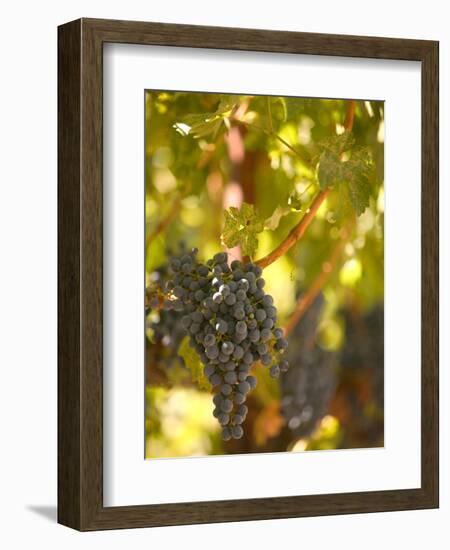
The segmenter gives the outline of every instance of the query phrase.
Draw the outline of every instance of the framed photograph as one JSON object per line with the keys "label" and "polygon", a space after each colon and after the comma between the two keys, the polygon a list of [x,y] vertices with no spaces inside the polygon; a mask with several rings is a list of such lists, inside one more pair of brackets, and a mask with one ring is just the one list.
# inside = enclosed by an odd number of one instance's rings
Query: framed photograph
{"label": "framed photograph", "polygon": [[58,27],[58,254],[59,258],[58,393],[58,521],[79,531],[433,508],[438,506],[438,42],[89,19],[81,19]]}

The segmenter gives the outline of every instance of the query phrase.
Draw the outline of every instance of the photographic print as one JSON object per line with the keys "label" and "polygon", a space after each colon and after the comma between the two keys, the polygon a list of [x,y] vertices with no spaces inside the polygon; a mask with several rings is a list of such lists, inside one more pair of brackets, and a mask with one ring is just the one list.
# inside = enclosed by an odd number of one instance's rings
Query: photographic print
{"label": "photographic print", "polygon": [[269,452],[290,452],[380,447],[384,446],[384,101],[242,95],[195,92],[149,90],[145,91],[145,203],[146,235],[145,308],[146,459]]}
{"label": "photographic print", "polygon": [[[439,504],[439,280],[439,42],[427,40],[322,34],[83,18],[58,26],[58,523],[83,531],[275,519],[438,508]],[[256,462],[277,473],[261,483]],[[222,477],[210,472],[220,462]],[[215,483],[202,483],[203,473]]]}

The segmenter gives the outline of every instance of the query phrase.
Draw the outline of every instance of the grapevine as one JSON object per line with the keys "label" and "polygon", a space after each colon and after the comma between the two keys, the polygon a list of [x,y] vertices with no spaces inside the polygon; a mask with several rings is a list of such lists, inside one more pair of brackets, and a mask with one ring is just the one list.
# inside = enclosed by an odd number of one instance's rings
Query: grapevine
{"label": "grapevine", "polygon": [[383,301],[383,217],[384,207],[383,166],[384,107],[381,102],[158,91],[146,92],[146,376],[148,408],[158,421],[146,424],[146,457],[182,456],[360,446],[382,444],[383,412],[383,379],[382,316],[367,317],[362,308]]}

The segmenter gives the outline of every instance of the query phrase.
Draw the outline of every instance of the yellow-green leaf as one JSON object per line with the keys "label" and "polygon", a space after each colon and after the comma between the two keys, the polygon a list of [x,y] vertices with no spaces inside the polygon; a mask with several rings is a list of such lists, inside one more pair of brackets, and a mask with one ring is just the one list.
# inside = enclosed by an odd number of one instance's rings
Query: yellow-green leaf
{"label": "yellow-green leaf", "polygon": [[256,213],[253,205],[244,202],[239,210],[237,207],[231,207],[224,212],[225,218],[225,223],[221,238],[224,245],[230,248],[240,245],[242,250],[243,254],[253,257],[257,249],[258,245],[257,234],[263,231],[264,227],[264,223]]}
{"label": "yellow-green leaf", "polygon": [[200,389],[211,391],[211,386],[205,375],[204,377],[203,365],[197,353],[189,344],[189,337],[185,335],[179,347],[178,354],[184,361],[185,365],[191,373],[192,381],[196,383]]}

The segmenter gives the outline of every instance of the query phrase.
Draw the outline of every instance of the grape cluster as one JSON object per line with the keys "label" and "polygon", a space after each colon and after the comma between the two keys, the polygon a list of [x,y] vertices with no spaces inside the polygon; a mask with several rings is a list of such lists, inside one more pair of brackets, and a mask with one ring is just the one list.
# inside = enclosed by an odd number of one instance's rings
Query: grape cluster
{"label": "grape cluster", "polygon": [[240,439],[243,435],[242,425],[249,410],[245,404],[247,395],[256,385],[256,378],[250,374],[252,366],[257,360],[269,368],[272,377],[277,377],[288,369],[288,362],[282,356],[288,346],[282,330],[276,326],[277,311],[271,296],[265,293],[261,267],[254,264],[234,261],[229,265],[226,252],[220,252],[205,263],[198,262],[196,248],[178,257],[173,257],[170,262],[171,279],[167,282],[165,290],[167,298],[163,307],[167,310],[182,313],[181,323],[190,338],[190,344],[197,352],[204,366],[204,373],[214,389],[214,415],[222,427],[222,438],[226,441],[232,439]]}
{"label": "grape cluster", "polygon": [[179,346],[185,334],[180,322],[182,314],[173,310],[166,310],[162,308],[164,297],[163,290],[168,278],[168,265],[165,263],[159,266],[150,274],[146,291],[146,327],[151,342],[156,345],[152,348],[156,353],[157,357],[163,360],[165,366],[183,365],[183,360],[178,354]]}
{"label": "grape cluster", "polygon": [[337,380],[337,353],[323,350],[317,342],[316,335],[319,318],[323,303],[323,296],[319,295],[296,326],[289,340],[289,350],[287,355],[290,365],[289,371],[281,377],[281,388],[282,392],[281,409],[288,428],[297,437],[307,437],[313,432],[318,422],[328,411],[329,405],[335,389]]}
{"label": "grape cluster", "polygon": [[381,412],[384,408],[384,306],[377,305],[361,316],[352,311],[347,309],[342,312],[346,329],[346,339],[341,354],[340,361],[343,371],[343,376],[350,376],[349,370],[355,376],[366,375],[370,380],[371,397]]}

